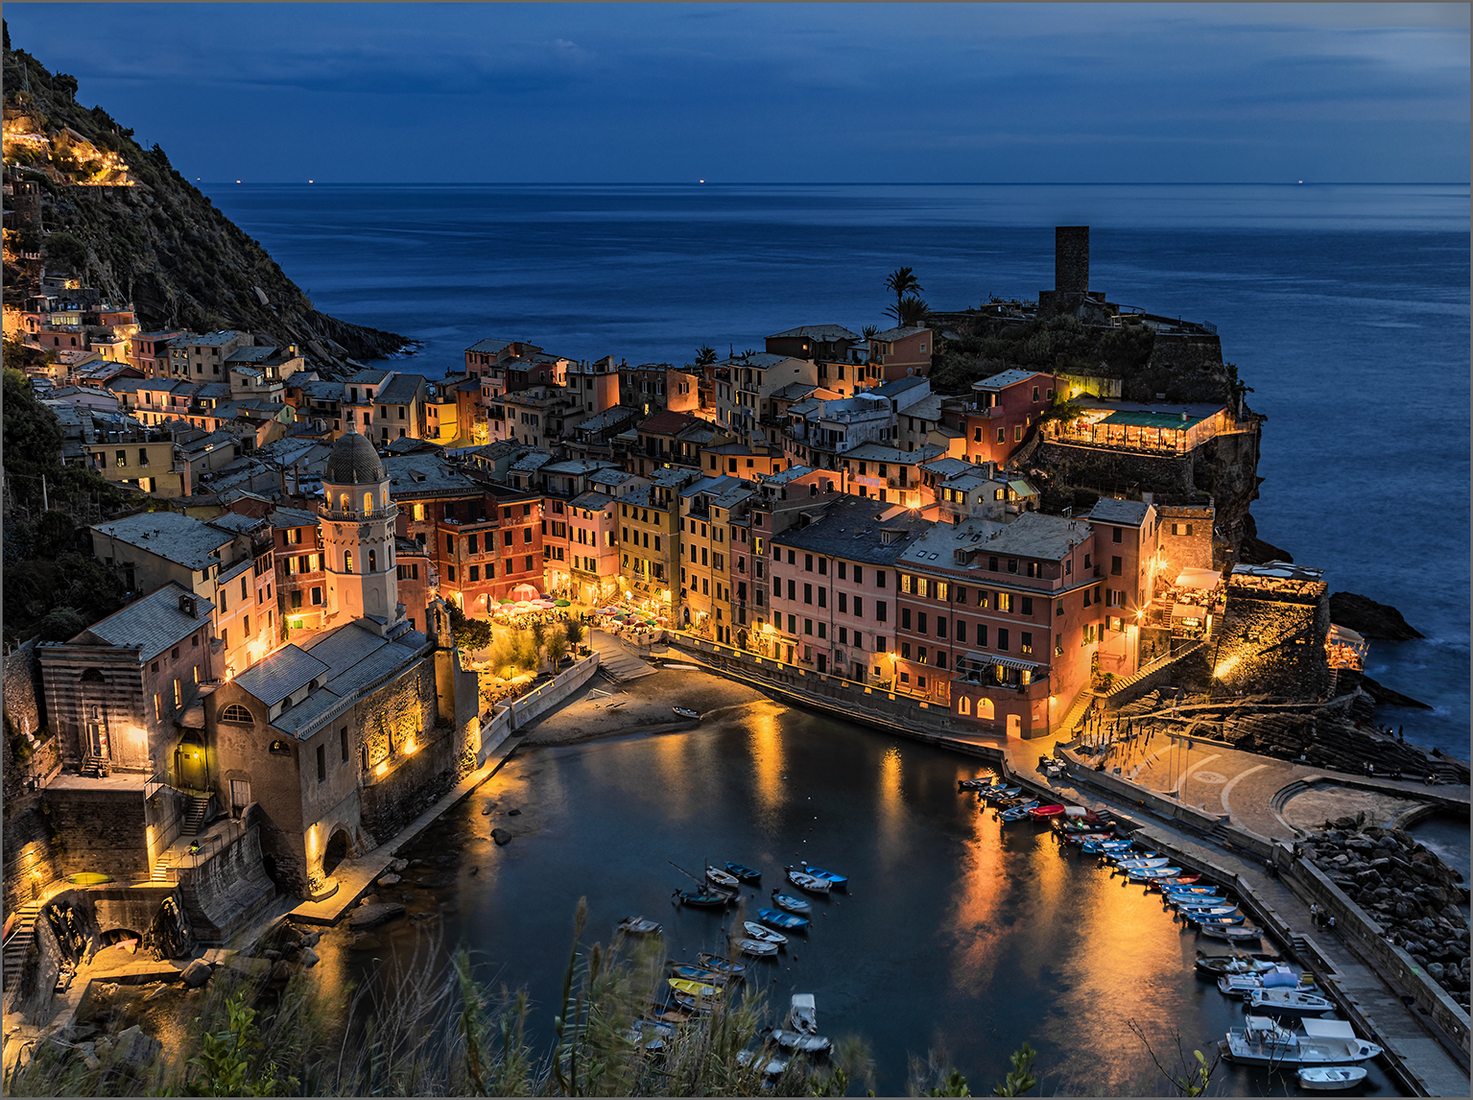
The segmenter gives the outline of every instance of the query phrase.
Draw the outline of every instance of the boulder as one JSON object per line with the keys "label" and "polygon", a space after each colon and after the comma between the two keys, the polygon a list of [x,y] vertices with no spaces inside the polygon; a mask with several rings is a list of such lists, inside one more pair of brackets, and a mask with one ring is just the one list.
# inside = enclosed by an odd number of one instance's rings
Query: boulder
{"label": "boulder", "polygon": [[320,961],[320,957],[310,948],[304,948],[301,952],[298,962],[304,967],[309,968],[316,965]]}
{"label": "boulder", "polygon": [[390,872],[381,875],[377,881],[378,886],[391,887],[401,882],[401,876]]}
{"label": "boulder", "polygon": [[181,979],[188,988],[200,988],[209,980],[213,971],[212,966],[201,959],[196,959],[189,963],[181,973]]}
{"label": "boulder", "polygon": [[499,827],[492,830],[491,834],[492,838],[498,846],[502,846],[508,843],[512,838],[512,834],[508,830]]}
{"label": "boulder", "polygon": [[321,931],[315,930],[304,931],[300,943],[306,947],[313,947],[321,940]]}
{"label": "boulder", "polygon": [[1422,638],[1422,634],[1407,623],[1402,614],[1395,608],[1352,592],[1334,592],[1329,597],[1331,622],[1356,631],[1368,639],[1401,641]]}
{"label": "boulder", "polygon": [[134,1070],[142,1070],[152,1063],[162,1051],[162,1044],[156,1039],[144,1033],[138,1025],[134,1025],[117,1034],[111,1057],[115,1064]]}
{"label": "boulder", "polygon": [[389,869],[396,874],[402,874],[409,866],[409,861],[401,858],[396,858],[389,864]]}
{"label": "boulder", "polygon": [[348,917],[348,926],[354,930],[373,928],[404,915],[406,910],[404,905],[396,902],[378,903],[361,906]]}
{"label": "boulder", "polygon": [[519,816],[522,812],[520,808],[514,808],[507,811],[507,815],[512,817]]}

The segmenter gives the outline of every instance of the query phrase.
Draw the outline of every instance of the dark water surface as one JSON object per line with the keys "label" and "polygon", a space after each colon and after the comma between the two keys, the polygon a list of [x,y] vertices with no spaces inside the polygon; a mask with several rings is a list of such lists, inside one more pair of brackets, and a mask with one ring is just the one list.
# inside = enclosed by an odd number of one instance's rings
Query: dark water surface
{"label": "dark water surface", "polygon": [[884,324],[884,274],[902,263],[915,267],[931,304],[946,310],[977,304],[990,293],[1027,298],[1053,283],[1053,225],[1091,224],[1092,286],[1124,304],[1215,323],[1266,423],[1257,518],[1261,534],[1305,563],[1326,567],[1331,584],[1395,604],[1429,640],[1373,646],[1370,673],[1436,707],[1432,712],[1386,710],[1382,718],[1418,740],[1467,758],[1469,721],[1468,521],[1469,191],[1466,185],[1320,186],[910,186],[431,187],[303,186],[212,187],[220,208],[260,241],[323,310],[423,340],[424,352],[401,365],[433,375],[461,367],[464,347],[485,336],[523,338],[570,357],[687,362],[697,346],[760,348],[765,334],[802,323]]}
{"label": "dark water surface", "polygon": [[[983,1094],[1006,1072],[1008,1055],[1025,1039],[1038,1049],[1043,1093],[1160,1095],[1165,1087],[1126,1022],[1137,1021],[1160,1052],[1173,1051],[1177,1028],[1186,1046],[1210,1047],[1243,1012],[1191,969],[1196,941],[1141,887],[1128,886],[1033,823],[1005,826],[956,790],[957,778],[978,772],[973,761],[763,701],[728,713],[692,732],[527,750],[403,853],[416,861],[399,886],[378,891],[432,920],[402,920],[357,940],[343,929],[324,936],[314,976],[329,982],[361,980],[390,958],[408,959],[435,939],[439,965],[457,942],[475,951],[481,978],[530,990],[537,1038],[549,1038],[580,896],[589,902],[588,940],[608,941],[619,918],[638,912],[662,921],[672,957],[692,961],[700,948],[721,951],[730,916],[672,907],[671,890],[690,884],[668,861],[698,871],[704,861],[738,860],[763,870],[762,904],[788,863],[801,856],[852,876],[851,894],[815,900],[814,926],[777,963],[754,961],[755,983],[782,1007],[792,992],[813,992],[825,1034],[863,1036],[873,1049],[880,1095],[904,1089],[908,1056],[943,1051]],[[1238,1095],[1286,1091],[1283,1080],[1224,1067],[1220,1091]],[[516,834],[505,848],[489,841],[493,824]],[[489,799],[498,807],[489,819],[480,813]]]}

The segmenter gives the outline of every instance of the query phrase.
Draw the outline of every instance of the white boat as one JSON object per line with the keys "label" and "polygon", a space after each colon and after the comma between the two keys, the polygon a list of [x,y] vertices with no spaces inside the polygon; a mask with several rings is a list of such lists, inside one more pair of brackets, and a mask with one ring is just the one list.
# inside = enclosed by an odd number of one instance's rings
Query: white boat
{"label": "white boat", "polygon": [[734,942],[739,951],[744,955],[756,958],[774,957],[778,952],[778,944],[747,938],[736,938]]}
{"label": "white boat", "polygon": [[1123,859],[1115,862],[1115,867],[1123,871],[1148,869],[1168,866],[1170,860],[1166,857],[1155,857],[1151,858],[1133,858]]}
{"label": "white boat", "polygon": [[1229,925],[1199,924],[1196,929],[1199,934],[1207,937],[1232,941],[1255,941],[1261,938],[1261,930],[1255,927],[1246,925]]}
{"label": "white boat", "polygon": [[732,874],[708,865],[705,872],[707,878],[711,883],[729,890],[737,890],[741,887],[739,880]]}
{"label": "white boat", "polygon": [[1225,995],[1244,998],[1252,991],[1264,989],[1283,990],[1292,990],[1298,987],[1301,981],[1301,976],[1291,969],[1282,965],[1276,965],[1265,970],[1254,973],[1236,973],[1223,975],[1218,981],[1219,988]]}
{"label": "white boat", "polygon": [[813,1034],[773,1027],[769,1037],[781,1047],[805,1053],[819,1053],[829,1050],[832,1044],[828,1038]]}
{"label": "white boat", "polygon": [[1262,988],[1260,976],[1255,973],[1236,973],[1222,975],[1216,982],[1219,989],[1224,995],[1241,999],[1246,997],[1248,993]]}
{"label": "white boat", "polygon": [[663,927],[656,921],[640,916],[629,916],[620,921],[618,930],[627,934],[638,935],[659,934]]}
{"label": "white boat", "polygon": [[1317,1066],[1300,1068],[1296,1073],[1300,1086],[1308,1090],[1325,1091],[1338,1091],[1352,1088],[1365,1080],[1368,1071],[1363,1066]]}
{"label": "white boat", "polygon": [[815,995],[811,994],[793,994],[791,997],[788,1023],[791,1028],[802,1033],[811,1035],[817,1032]]}
{"label": "white boat", "polygon": [[827,894],[832,887],[832,883],[827,880],[797,869],[789,867],[785,869],[788,880],[794,885],[809,892]]}
{"label": "white boat", "polygon": [[701,716],[701,713],[692,708],[683,706],[672,706],[671,710],[678,716],[688,719],[698,720]]}
{"label": "white boat", "polygon": [[[788,1058],[782,1055],[775,1055],[766,1058],[760,1065],[761,1072],[765,1075],[774,1077],[779,1076],[785,1071],[788,1065]],[[745,1068],[757,1063],[762,1052],[744,1049],[736,1054],[738,1064]]]}
{"label": "white boat", "polygon": [[1321,995],[1291,988],[1260,987],[1248,991],[1245,998],[1248,1010],[1263,1015],[1281,1017],[1318,1016],[1334,1011],[1335,1006],[1331,1001]]}
{"label": "white boat", "polygon": [[1268,1017],[1248,1015],[1243,1028],[1230,1028],[1219,1050],[1226,1059],[1239,1063],[1279,1066],[1327,1066],[1368,1061],[1381,1054],[1382,1048],[1355,1035],[1350,1023],[1340,1020],[1305,1019],[1301,1023],[1303,1034],[1289,1030]]}
{"label": "white boat", "polygon": [[742,927],[752,939],[772,944],[776,946],[782,946],[787,944],[788,940],[786,936],[759,923],[751,921],[744,921]]}

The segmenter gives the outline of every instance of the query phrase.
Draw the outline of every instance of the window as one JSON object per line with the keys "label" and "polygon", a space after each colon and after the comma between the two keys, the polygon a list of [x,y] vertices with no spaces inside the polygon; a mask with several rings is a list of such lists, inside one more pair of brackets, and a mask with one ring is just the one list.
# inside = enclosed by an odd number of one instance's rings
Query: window
{"label": "window", "polygon": [[1111,575],[1118,576],[1122,574],[1122,558],[1119,556],[1112,556],[1111,561]]}
{"label": "window", "polygon": [[237,703],[233,703],[226,706],[219,714],[219,720],[227,723],[248,725],[253,723],[252,715],[246,707]]}
{"label": "window", "polygon": [[344,551],[344,571],[347,573],[353,573],[353,557],[351,551]]}
{"label": "window", "polygon": [[1021,632],[1020,637],[1020,651],[1024,654],[1031,654],[1033,651],[1033,641],[1031,632]]}
{"label": "window", "polygon": [[368,552],[368,572],[372,573],[377,571],[376,549],[370,549]]}
{"label": "window", "polygon": [[1021,614],[1025,616],[1031,616],[1033,613],[1033,598],[1025,596],[1020,599],[1020,608]]}
{"label": "window", "polygon": [[1116,527],[1112,529],[1112,542],[1117,544],[1122,542],[1123,538],[1123,532],[1121,528]]}
{"label": "window", "polygon": [[1191,536],[1193,533],[1193,525],[1190,523],[1171,523],[1171,534],[1174,536]]}
{"label": "window", "polygon": [[971,701],[969,697],[965,696],[961,696],[958,700],[957,707],[957,714],[963,716],[969,716],[971,712]]}
{"label": "window", "polygon": [[319,744],[316,748],[316,761],[317,781],[320,783],[324,781],[326,777],[326,761],[325,746]]}
{"label": "window", "polygon": [[998,592],[996,602],[996,610],[1003,612],[1010,612],[1012,598],[1010,593],[1004,592]]}
{"label": "window", "polygon": [[182,684],[180,678],[173,678],[173,690],[174,706],[177,708],[182,705]]}
{"label": "window", "polygon": [[1005,628],[999,628],[997,632],[997,648],[1001,651],[1007,651],[1009,647],[1009,630]]}

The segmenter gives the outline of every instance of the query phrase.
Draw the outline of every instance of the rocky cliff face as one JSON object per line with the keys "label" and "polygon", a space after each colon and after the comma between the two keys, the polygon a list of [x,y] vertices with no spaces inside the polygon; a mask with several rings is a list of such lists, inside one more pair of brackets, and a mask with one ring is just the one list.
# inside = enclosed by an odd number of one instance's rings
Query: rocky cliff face
{"label": "rocky cliff face", "polygon": [[[133,301],[144,328],[182,327],[202,331],[227,327],[244,329],[297,345],[328,364],[349,358],[378,358],[405,348],[409,341],[395,334],[351,324],[321,313],[257,243],[217,210],[210,200],[175,171],[161,148],[144,149],[100,107],[84,108],[75,100],[76,80],[64,74],[53,74],[27,53],[11,49],[7,31],[4,55],[5,161],[7,176],[38,181],[41,189],[43,263],[50,269],[72,269],[114,301]],[[19,259],[6,265],[7,302],[40,272]]]}

